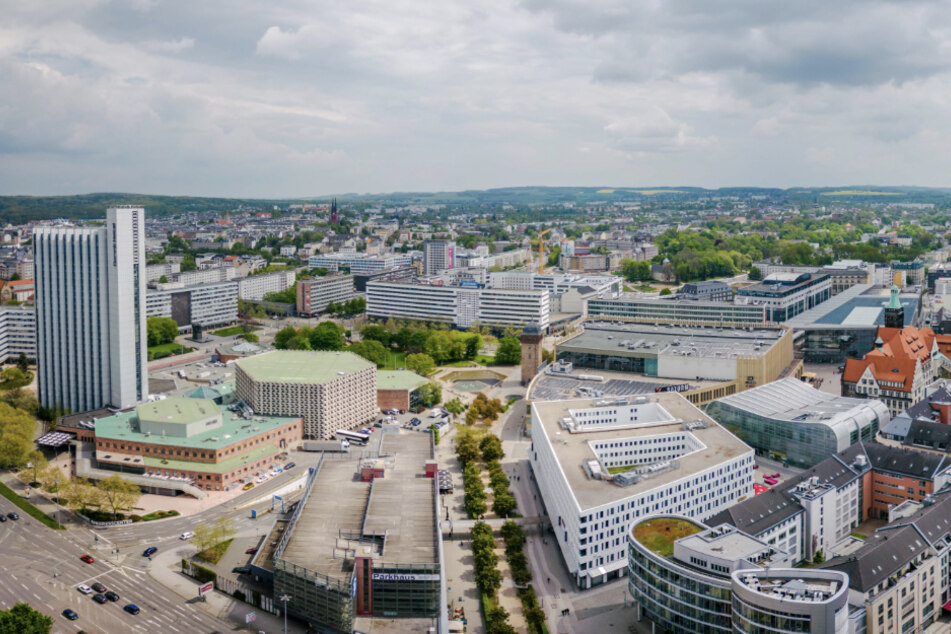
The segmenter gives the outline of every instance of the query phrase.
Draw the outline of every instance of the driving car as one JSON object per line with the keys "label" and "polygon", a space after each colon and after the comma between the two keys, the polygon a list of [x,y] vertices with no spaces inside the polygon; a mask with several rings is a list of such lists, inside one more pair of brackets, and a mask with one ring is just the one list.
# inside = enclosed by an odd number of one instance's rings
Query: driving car
{"label": "driving car", "polygon": [[184,532],[180,535],[180,540],[188,540],[194,537],[194,532],[188,531]]}
{"label": "driving car", "polygon": [[296,465],[296,463],[292,462],[288,462],[284,467],[284,471],[289,470],[295,467]]}
{"label": "driving car", "polygon": [[91,556],[87,554],[85,554],[79,558],[84,562],[88,564],[93,564],[96,560]]}
{"label": "driving car", "polygon": [[143,555],[141,556],[149,557],[157,552],[157,547],[148,547],[143,551]]}
{"label": "driving car", "polygon": [[94,591],[87,585],[85,584],[81,584],[77,586],[77,590],[86,595],[90,594]]}
{"label": "driving car", "polygon": [[70,620],[76,620],[79,618],[77,613],[71,609],[66,609],[61,613],[64,617]]}
{"label": "driving car", "polygon": [[7,512],[7,517],[12,520],[17,520],[19,519],[19,515],[17,513],[13,512],[9,512],[8,514]]}
{"label": "driving car", "polygon": [[232,573],[239,574],[245,574],[249,573],[251,569],[250,566],[244,565],[246,566],[240,566],[232,568]]}

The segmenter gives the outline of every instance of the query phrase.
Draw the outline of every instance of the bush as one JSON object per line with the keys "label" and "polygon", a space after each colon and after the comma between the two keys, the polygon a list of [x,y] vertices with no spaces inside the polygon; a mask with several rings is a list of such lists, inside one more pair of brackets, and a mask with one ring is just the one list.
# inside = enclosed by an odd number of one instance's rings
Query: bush
{"label": "bush", "polygon": [[211,570],[194,563],[192,563],[192,569],[193,577],[201,583],[204,583],[210,581],[215,581],[217,576],[215,572]]}

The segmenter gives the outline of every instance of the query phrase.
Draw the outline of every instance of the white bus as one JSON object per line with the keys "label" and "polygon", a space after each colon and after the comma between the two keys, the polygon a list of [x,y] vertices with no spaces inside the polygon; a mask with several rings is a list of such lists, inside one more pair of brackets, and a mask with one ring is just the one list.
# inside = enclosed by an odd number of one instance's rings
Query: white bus
{"label": "white bus", "polygon": [[343,440],[347,440],[351,442],[362,444],[366,444],[370,438],[370,434],[364,432],[345,430],[337,430],[336,433],[337,438]]}

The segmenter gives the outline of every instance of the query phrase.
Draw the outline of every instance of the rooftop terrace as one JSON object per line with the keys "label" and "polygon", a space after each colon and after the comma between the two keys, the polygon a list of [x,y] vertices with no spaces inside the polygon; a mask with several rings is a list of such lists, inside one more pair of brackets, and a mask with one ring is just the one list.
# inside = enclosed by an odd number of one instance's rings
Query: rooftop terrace
{"label": "rooftop terrace", "polygon": [[352,353],[346,352],[326,352],[275,350],[236,361],[236,365],[251,378],[257,381],[308,384],[319,384],[328,382],[337,378],[341,375],[376,367],[374,364]]}
{"label": "rooftop terrace", "polygon": [[705,529],[701,526],[688,520],[671,517],[657,517],[636,524],[633,528],[634,538],[653,552],[663,557],[669,557],[673,555],[674,549],[674,542],[680,538],[692,535]]}

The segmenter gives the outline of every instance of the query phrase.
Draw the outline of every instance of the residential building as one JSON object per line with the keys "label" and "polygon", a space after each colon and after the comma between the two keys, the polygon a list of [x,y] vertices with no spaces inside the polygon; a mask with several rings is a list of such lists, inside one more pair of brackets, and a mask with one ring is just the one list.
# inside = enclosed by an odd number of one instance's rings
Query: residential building
{"label": "residential building", "polygon": [[925,283],[925,265],[922,260],[918,259],[908,262],[892,261],[890,266],[893,273],[894,283],[901,287],[919,285]]}
{"label": "residential building", "polygon": [[145,214],[143,207],[109,207],[105,225],[84,227],[66,226],[43,226],[33,231],[36,274],[37,353],[39,402],[46,407],[64,407],[78,412],[109,406],[126,408],[145,398],[148,392],[144,232]]}
{"label": "residential building", "polygon": [[331,272],[343,271],[355,275],[368,275],[391,269],[413,265],[412,256],[401,255],[370,256],[358,253],[346,254],[315,255],[308,258],[308,267],[313,268],[324,268]]}
{"label": "residential building", "polygon": [[398,268],[388,269],[384,269],[376,273],[368,274],[353,275],[354,285],[355,290],[360,293],[365,293],[367,283],[373,281],[390,281],[415,283],[417,279],[418,273],[416,266],[403,266]]}
{"label": "residential building", "polygon": [[249,276],[238,280],[238,297],[243,300],[254,301],[262,301],[265,295],[272,292],[280,292],[294,286],[296,278],[296,270],[288,270]]}
{"label": "residential building", "polygon": [[176,283],[163,285],[163,290],[149,289],[146,297],[148,316],[160,316],[174,319],[178,325],[180,332],[190,332],[196,324],[204,329],[235,323],[237,318],[238,282],[232,281],[212,284],[200,284],[184,288]]}
{"label": "residential building", "polygon": [[510,326],[520,328],[531,322],[547,331],[550,321],[550,306],[549,293],[541,290],[516,290],[374,281],[367,284],[367,317],[379,319],[395,318],[448,323],[460,328],[467,328],[476,323],[500,329]]}
{"label": "residential building", "polygon": [[631,522],[650,514],[677,514],[700,520],[710,517],[752,495],[753,450],[679,395],[669,392],[634,399],[542,401],[533,399],[530,406],[532,443],[529,460],[567,568],[580,588],[587,588],[627,574],[627,533]]}
{"label": "residential building", "polygon": [[766,308],[768,321],[782,322],[808,310],[831,298],[831,280],[827,274],[793,273],[777,273],[766,277],[762,282],[740,289],[734,299],[736,304],[745,305],[762,306]]}
{"label": "residential building", "polygon": [[[201,268],[191,271],[180,272],[175,274],[168,278],[172,283],[178,283],[184,286],[189,286],[201,284],[208,284],[234,280],[237,276],[237,269],[233,266],[220,265],[216,263],[215,265]],[[162,288],[162,285],[156,285],[157,288]]]}
{"label": "residential building", "polygon": [[37,353],[36,333],[37,329],[36,312],[34,306],[0,306],[0,363],[16,359],[22,354],[31,360],[36,359]]}
{"label": "residential building", "polygon": [[312,439],[331,439],[338,429],[352,429],[370,423],[377,411],[376,365],[350,352],[285,351],[279,350],[241,359],[234,362],[237,394],[255,412],[271,416],[302,415],[304,422],[304,437]]}
{"label": "residential building", "polygon": [[306,317],[313,316],[324,312],[330,303],[336,303],[347,302],[355,297],[354,286],[354,277],[350,275],[330,275],[303,279],[297,282],[297,292],[296,307],[299,315]]}
{"label": "residential building", "polygon": [[432,275],[444,270],[453,268],[454,264],[454,257],[455,243],[451,241],[441,240],[427,241],[424,245],[424,275]]}
{"label": "residential building", "polygon": [[165,261],[160,263],[147,265],[146,270],[146,282],[158,281],[163,277],[170,281],[174,275],[180,273],[181,264],[178,262]]}

